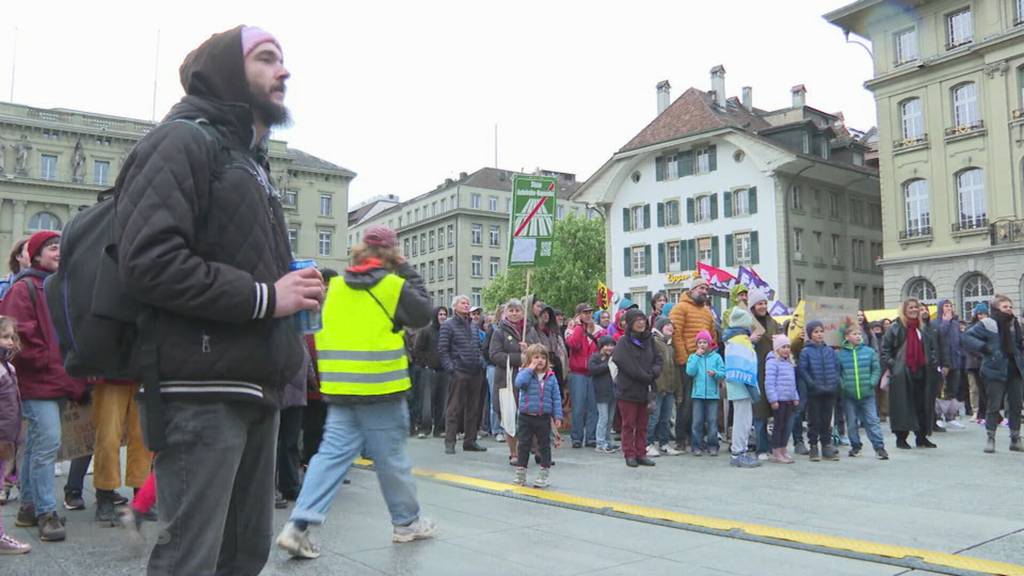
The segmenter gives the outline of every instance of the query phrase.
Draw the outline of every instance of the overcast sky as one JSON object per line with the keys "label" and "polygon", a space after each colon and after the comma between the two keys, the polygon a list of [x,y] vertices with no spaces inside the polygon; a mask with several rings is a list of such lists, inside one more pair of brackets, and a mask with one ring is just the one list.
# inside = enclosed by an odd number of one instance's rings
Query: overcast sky
{"label": "overcast sky", "polygon": [[5,2],[0,21],[0,100],[11,96],[11,62],[16,62],[13,101],[33,106],[67,108],[147,119],[152,115],[155,76],[157,119],[183,95],[176,70],[186,53],[211,34],[241,23],[260,26],[279,36],[291,76],[287,100],[295,124],[274,137],[359,173],[350,189],[350,205],[374,195],[392,193],[406,199],[429,190],[447,178],[495,164],[494,125],[498,125],[498,167],[514,170],[544,168],[574,173],[583,180],[654,117],[656,110],[655,83],[668,78],[675,99],[689,86],[710,90],[709,69],[718,64],[725,65],[727,96],[738,96],[742,86],[752,86],[755,106],[769,110],[789,106],[791,86],[802,83],[808,87],[808,104],[829,112],[844,111],[849,126],[864,129],[876,124],[874,100],[861,84],[871,75],[871,59],[862,47],[845,43],[841,32],[820,17],[851,0],[686,0],[614,2],[555,0],[474,1],[278,2],[249,1],[79,2]]}

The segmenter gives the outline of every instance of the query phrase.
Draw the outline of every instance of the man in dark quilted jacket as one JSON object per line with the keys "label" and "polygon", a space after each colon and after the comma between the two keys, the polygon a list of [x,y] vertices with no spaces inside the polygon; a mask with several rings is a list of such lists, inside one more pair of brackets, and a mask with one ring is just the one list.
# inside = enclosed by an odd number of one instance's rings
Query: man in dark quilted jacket
{"label": "man in dark quilted jacket", "polygon": [[189,54],[179,70],[186,95],[133,150],[119,174],[115,233],[121,276],[130,295],[156,309],[161,408],[158,414],[142,409],[143,421],[157,417],[164,426],[165,444],[154,459],[162,532],[148,561],[148,575],[258,575],[267,560],[273,531],[274,461],[282,392],[287,382],[305,369],[302,338],[288,318],[300,310],[318,310],[325,291],[319,271],[308,269],[288,273],[291,257],[282,209],[269,177],[267,142],[270,128],[288,121],[284,100],[288,75],[279,41],[259,28],[242,26],[214,35]]}

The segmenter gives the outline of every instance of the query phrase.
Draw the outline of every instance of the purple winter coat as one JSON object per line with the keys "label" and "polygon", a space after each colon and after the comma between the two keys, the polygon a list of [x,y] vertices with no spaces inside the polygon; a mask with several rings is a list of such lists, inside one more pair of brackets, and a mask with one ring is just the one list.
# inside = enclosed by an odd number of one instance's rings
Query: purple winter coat
{"label": "purple winter coat", "polygon": [[765,395],[769,403],[795,401],[799,400],[795,367],[791,361],[776,357],[775,352],[771,352],[767,355],[765,367]]}
{"label": "purple winter coat", "polygon": [[21,400],[17,381],[16,370],[12,364],[0,361],[0,443],[11,442],[17,446],[21,430]]}

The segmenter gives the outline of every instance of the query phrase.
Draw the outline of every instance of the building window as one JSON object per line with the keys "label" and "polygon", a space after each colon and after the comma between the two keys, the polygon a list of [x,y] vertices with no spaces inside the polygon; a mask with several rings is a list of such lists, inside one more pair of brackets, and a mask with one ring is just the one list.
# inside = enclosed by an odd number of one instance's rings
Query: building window
{"label": "building window", "polygon": [[713,261],[713,256],[712,239],[709,237],[697,238],[697,256],[699,262],[714,264]]}
{"label": "building window", "polygon": [[413,222],[417,222],[421,220],[420,211],[420,207],[419,209],[418,207],[414,209],[414,218]]}
{"label": "building window", "polygon": [[490,211],[497,212],[498,210],[498,196],[489,196],[488,203],[489,201],[488,208]]}
{"label": "building window", "polygon": [[732,192],[731,196],[732,208],[732,216],[737,217],[746,216],[750,214],[750,192],[747,190],[737,190]]}
{"label": "building window", "polygon": [[320,196],[320,216],[332,216],[332,195],[322,194]]}
{"label": "building window", "polygon": [[419,243],[417,235],[412,235],[412,256],[418,256],[419,252]]}
{"label": "building window", "polygon": [[108,161],[95,160],[93,173],[94,175],[94,184],[99,185],[107,185],[110,171],[110,162]]}
{"label": "building window", "polygon": [[821,295],[825,295],[825,282],[823,281],[815,281],[815,284],[816,294]]}
{"label": "building window", "polygon": [[447,224],[447,239],[448,247],[454,246],[455,238],[455,232],[453,224]]}
{"label": "building window", "polygon": [[837,220],[841,218],[840,213],[840,198],[838,194],[832,193],[829,197],[829,217]]}
{"label": "building window", "polygon": [[740,233],[733,236],[734,250],[734,259],[737,266],[750,264],[752,261],[751,233]]}
{"label": "building window", "polygon": [[896,57],[896,64],[898,65],[913,61],[918,59],[917,33],[915,28],[908,28],[895,33],[894,38]]}
{"label": "building window", "polygon": [[712,169],[712,151],[708,146],[703,148],[698,148],[695,152],[695,173],[700,174],[709,173]]}
{"label": "building window", "polygon": [[798,228],[794,228],[794,251],[798,258],[802,258],[803,250],[803,230]]}
{"label": "building window", "polygon": [[471,289],[471,302],[473,306],[482,306],[482,288],[476,287]]}
{"label": "building window", "polygon": [[421,254],[426,254],[428,250],[427,233],[421,233],[419,237],[420,239],[420,248]]}
{"label": "building window", "polygon": [[679,159],[676,154],[672,154],[663,158],[666,174],[666,180],[679,179]]}
{"label": "building window", "polygon": [[293,208],[297,206],[297,198],[298,192],[294,190],[285,190],[282,196],[282,202],[283,206],[289,208]]}
{"label": "building window", "polygon": [[398,227],[401,228],[403,224],[403,216],[399,215],[397,217]]}
{"label": "building window", "polygon": [[980,302],[988,302],[994,294],[993,285],[985,275],[975,274],[967,279],[964,283],[961,291],[962,307],[962,311],[961,318],[970,318],[973,314],[973,309],[976,304]]}
{"label": "building window", "polygon": [[802,194],[802,188],[798,185],[793,185],[791,188],[791,208],[796,211],[803,211]]}
{"label": "building window", "polygon": [[482,277],[482,256],[478,255],[473,255],[471,259],[471,277],[478,278]]}
{"label": "building window", "polygon": [[293,253],[297,251],[298,241],[298,229],[294,227],[288,227],[288,238],[290,249]]}
{"label": "building window", "polygon": [[832,294],[836,297],[841,297],[843,294],[843,284],[841,283],[834,283],[833,286],[834,294]]}
{"label": "building window", "polygon": [[40,178],[46,180],[55,180],[57,177],[57,163],[58,159],[57,155],[41,154],[41,163]]}
{"label": "building window", "polygon": [[441,213],[443,213],[447,211],[447,199],[443,197],[440,201],[440,209]]}
{"label": "building window", "polygon": [[946,16],[947,28],[947,49],[951,49],[972,42],[973,38],[973,33],[972,14],[970,8],[966,8],[952,13]]}
{"label": "building window", "polygon": [[977,168],[969,168],[958,173],[956,180],[959,210],[959,229],[972,229],[987,226],[987,219],[983,170]]}
{"label": "building window", "polygon": [[831,256],[833,264],[838,263],[840,258],[840,252],[841,240],[839,235],[832,234],[831,237]]}
{"label": "building window", "polygon": [[434,252],[436,244],[435,243],[436,239],[435,232],[431,230],[428,237],[429,247],[429,252]]}
{"label": "building window", "polygon": [[936,291],[931,282],[923,278],[918,278],[910,283],[907,290],[907,297],[914,298],[924,302],[930,302],[936,300]]}
{"label": "building window", "polygon": [[318,233],[318,254],[321,256],[330,256],[332,252],[332,232],[328,230],[320,230]]}
{"label": "building window", "polygon": [[677,241],[673,242],[668,242],[666,246],[667,258],[668,272],[681,272],[681,244]]}
{"label": "building window", "polygon": [[62,225],[60,219],[55,215],[49,212],[38,212],[29,219],[28,227],[28,231],[32,233],[43,230],[60,231]]}
{"label": "building window", "polygon": [[511,201],[512,201],[511,197],[506,197],[505,200],[505,213],[511,213]]}
{"label": "building window", "polygon": [[481,195],[474,192],[471,196],[471,209],[480,209],[481,203]]}
{"label": "building window", "polygon": [[410,243],[410,239],[406,237],[403,241],[403,256],[407,258],[411,256]]}
{"label": "building window", "polygon": [[977,101],[977,96],[976,85],[972,82],[968,82],[957,86],[952,89],[952,93],[954,122],[954,128],[968,127],[972,127],[977,125],[980,119]]}
{"label": "building window", "polygon": [[805,286],[806,282],[802,279],[796,279],[796,301],[803,300],[805,295]]}
{"label": "building window", "polygon": [[559,221],[560,220],[564,219],[565,212],[564,211],[564,205],[560,204],[559,204],[556,209],[556,217]]}
{"label": "building window", "polygon": [[638,206],[634,206],[630,208],[630,230],[635,231],[645,229],[644,223],[644,208],[643,204]]}
{"label": "building window", "polygon": [[927,236],[931,234],[929,199],[929,193],[927,181],[922,179],[915,179],[904,184],[906,222],[905,237]]}
{"label": "building window", "polygon": [[471,225],[471,245],[482,245],[482,224],[475,223]]}
{"label": "building window", "polygon": [[677,200],[673,200],[665,203],[665,225],[669,226],[680,225],[680,202]]}
{"label": "building window", "polygon": [[491,257],[489,262],[490,268],[489,272],[490,274],[490,278],[494,278],[498,276],[500,272],[500,257]]}
{"label": "building window", "polygon": [[631,253],[631,273],[635,276],[641,276],[645,274],[647,265],[646,260],[645,246],[637,246],[632,248]]}
{"label": "building window", "polygon": [[902,135],[904,143],[908,144],[920,141],[924,135],[924,122],[923,117],[922,102],[920,98],[911,98],[900,103],[900,110],[902,130]]}
{"label": "building window", "polygon": [[701,196],[695,199],[695,222],[703,222],[710,221],[712,216],[711,203],[711,195],[704,195],[706,196]]}
{"label": "building window", "polygon": [[450,198],[450,202],[451,208],[453,210],[458,208],[458,197],[456,194],[452,194]]}
{"label": "building window", "polygon": [[434,261],[430,261],[428,269],[429,271],[428,281],[430,282],[434,282],[435,280],[435,273],[436,269],[435,266],[436,266]]}
{"label": "building window", "polygon": [[443,226],[437,229],[437,237],[438,249],[443,249],[445,245],[445,235]]}
{"label": "building window", "polygon": [[1020,25],[1024,20],[1024,0],[1015,0],[1015,18],[1014,23]]}
{"label": "building window", "polygon": [[453,279],[455,274],[454,265],[454,257],[449,256],[447,260],[447,275],[448,279]]}
{"label": "building window", "polygon": [[861,200],[850,198],[850,222],[858,225],[862,225],[864,221],[863,214],[863,204]]}
{"label": "building window", "polygon": [[500,247],[500,227],[497,225],[490,225],[489,228],[489,245],[492,247]]}

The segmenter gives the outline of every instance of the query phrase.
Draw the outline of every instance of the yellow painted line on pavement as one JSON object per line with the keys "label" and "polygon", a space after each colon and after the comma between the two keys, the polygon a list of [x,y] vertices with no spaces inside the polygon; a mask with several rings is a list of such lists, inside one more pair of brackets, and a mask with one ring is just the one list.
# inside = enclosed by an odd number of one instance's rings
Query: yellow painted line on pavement
{"label": "yellow painted line on pavement", "polygon": [[[1024,565],[1015,564],[924,549],[886,544],[864,540],[835,536],[752,523],[679,512],[658,508],[600,499],[577,496],[561,492],[538,489],[454,474],[415,468],[414,475],[448,484],[522,495],[538,500],[600,511],[608,510],[631,516],[724,531],[741,530],[748,534],[772,539],[795,542],[801,544],[895,559],[916,557],[930,564],[963,570],[1009,576],[1024,576]],[[355,464],[367,467],[372,466],[372,461],[360,458]]]}

